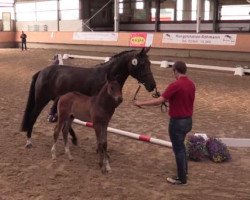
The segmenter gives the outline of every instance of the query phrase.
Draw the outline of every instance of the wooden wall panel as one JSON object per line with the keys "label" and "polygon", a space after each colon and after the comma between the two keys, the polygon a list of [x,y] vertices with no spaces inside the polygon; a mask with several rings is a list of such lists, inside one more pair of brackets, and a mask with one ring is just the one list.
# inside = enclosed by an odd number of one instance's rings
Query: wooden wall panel
{"label": "wooden wall panel", "polygon": [[[89,41],[73,40],[73,32],[26,32],[27,36],[27,42],[34,43],[38,43],[61,44],[84,44],[88,45],[115,46],[121,46],[128,47],[130,42],[130,32],[119,32],[118,41],[111,42]],[[235,46],[215,45],[207,45],[185,44],[166,44],[162,42],[163,33],[154,33],[154,38],[153,42],[152,47],[158,48],[169,49],[181,49],[190,50],[188,49],[197,50],[206,50],[232,52],[250,52],[250,34],[237,34],[237,38]],[[20,42],[20,36],[21,32],[0,32],[0,42]]]}

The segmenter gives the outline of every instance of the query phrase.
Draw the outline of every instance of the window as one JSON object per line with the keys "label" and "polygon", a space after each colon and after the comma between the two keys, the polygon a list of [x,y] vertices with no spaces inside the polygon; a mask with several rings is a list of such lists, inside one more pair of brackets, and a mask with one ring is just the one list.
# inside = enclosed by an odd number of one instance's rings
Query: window
{"label": "window", "polygon": [[58,9],[62,10],[77,9],[79,9],[79,0],[60,0],[60,8]]}
{"label": "window", "polygon": [[24,13],[17,13],[16,16],[16,20],[19,21],[36,21],[36,17],[35,12],[28,12]]}
{"label": "window", "polygon": [[[168,8],[170,9],[166,8],[162,8],[161,10],[160,8],[160,21],[173,21],[174,19],[174,9]],[[157,9],[153,8],[151,10],[152,21],[155,21],[156,10]]]}
{"label": "window", "polygon": [[[58,16],[57,10],[58,6],[57,4],[58,2],[57,0],[53,0],[47,1],[49,0],[45,1],[36,1],[29,3],[18,2],[16,5],[16,11],[17,21],[38,21],[57,20]],[[79,12],[80,7],[79,4],[79,0],[59,0],[60,19],[65,20],[75,20],[79,19]]]}
{"label": "window", "polygon": [[140,10],[144,9],[144,4],[143,0],[137,0],[136,5],[136,9]]}
{"label": "window", "polygon": [[14,19],[14,8],[10,6],[11,7],[7,6],[3,6],[2,8],[0,4],[0,21],[2,18],[2,13],[5,12],[10,12],[11,14],[11,19]]}
{"label": "window", "polygon": [[[200,13],[202,21],[203,19],[205,20],[209,20],[210,18],[210,2],[209,0],[205,0],[204,3],[203,5],[202,3],[201,13]],[[197,14],[197,0],[192,0],[192,9],[191,20],[196,21],[197,19],[196,20]]]}
{"label": "window", "polygon": [[196,11],[197,13],[197,0],[192,0],[192,5],[191,16],[191,20],[195,21],[196,19],[196,15],[197,15]]}
{"label": "window", "polygon": [[250,10],[250,4],[245,4],[247,5],[226,5],[222,6],[220,16],[221,16],[220,19],[223,20],[249,20],[250,18],[249,12]]}
{"label": "window", "polygon": [[124,12],[124,5],[123,0],[119,0],[119,14],[123,14]]}
{"label": "window", "polygon": [[79,10],[62,10],[64,11],[60,11],[62,21],[63,20],[75,20],[79,19]]}
{"label": "window", "polygon": [[177,0],[177,21],[182,21],[183,17],[183,1],[181,0]]}
{"label": "window", "polygon": [[57,20],[57,12],[53,11],[48,11],[44,12],[37,12],[36,15],[37,21],[53,20]]}
{"label": "window", "polygon": [[36,5],[36,11],[56,11],[57,9],[57,1],[46,1],[44,2],[37,2]]}
{"label": "window", "polygon": [[19,21],[36,21],[35,4],[36,3],[17,3],[16,6],[16,20]]}
{"label": "window", "polygon": [[59,8],[60,12],[60,18],[63,20],[75,20],[79,19],[79,11],[80,7],[79,4],[79,0],[70,0],[70,2],[69,4],[69,0],[60,0]]}
{"label": "window", "polygon": [[36,15],[37,21],[52,20],[57,20],[57,1],[46,1],[44,2],[36,2],[36,12],[37,10]]}
{"label": "window", "polygon": [[34,12],[36,7],[35,4],[36,3],[17,3],[16,6],[16,12],[20,13],[23,12],[21,13],[28,12]]}
{"label": "window", "polygon": [[204,20],[210,20],[210,2],[211,1],[207,0],[205,2],[205,7]]}
{"label": "window", "polygon": [[1,0],[0,3],[1,4],[13,4],[14,2],[14,0]]}

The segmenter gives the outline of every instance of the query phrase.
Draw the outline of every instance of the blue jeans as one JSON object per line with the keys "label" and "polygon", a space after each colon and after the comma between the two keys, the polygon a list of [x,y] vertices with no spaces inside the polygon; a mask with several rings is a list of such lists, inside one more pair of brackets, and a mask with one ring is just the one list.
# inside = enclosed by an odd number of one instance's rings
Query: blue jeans
{"label": "blue jeans", "polygon": [[191,116],[186,118],[170,118],[169,129],[169,133],[170,139],[172,143],[173,149],[175,156],[177,168],[177,173],[178,177],[182,183],[186,183],[187,181],[187,176],[186,178],[188,168],[187,163],[187,159],[185,145],[184,143],[186,135],[192,128],[192,120]]}
{"label": "blue jeans", "polygon": [[27,50],[26,41],[22,41],[22,51],[23,49]]}

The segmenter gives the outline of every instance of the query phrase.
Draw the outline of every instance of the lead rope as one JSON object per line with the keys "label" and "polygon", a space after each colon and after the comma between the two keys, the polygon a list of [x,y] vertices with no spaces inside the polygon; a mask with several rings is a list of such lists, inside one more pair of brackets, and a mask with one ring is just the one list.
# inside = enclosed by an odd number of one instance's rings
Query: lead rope
{"label": "lead rope", "polygon": [[[166,112],[167,110],[168,104],[167,106],[166,102],[162,102],[161,107],[161,112]],[[152,95],[153,98],[157,98],[161,96],[160,92],[156,89],[158,88],[155,88],[155,91]]]}
{"label": "lead rope", "polygon": [[[136,100],[136,97],[141,87],[141,85],[139,84],[137,89],[134,95],[133,100]],[[141,108],[143,107],[139,106],[137,107]]]}
{"label": "lead rope", "polygon": [[[167,105],[165,102],[162,102],[161,107],[161,112],[166,112],[168,106]],[[157,98],[161,96],[160,92],[156,90],[158,89],[156,88],[155,87],[155,91],[152,95],[153,98]],[[136,100],[136,97],[139,92],[139,91],[141,87],[141,85],[139,84],[137,89],[134,95],[133,100]],[[137,107],[141,108],[143,107],[139,106]]]}

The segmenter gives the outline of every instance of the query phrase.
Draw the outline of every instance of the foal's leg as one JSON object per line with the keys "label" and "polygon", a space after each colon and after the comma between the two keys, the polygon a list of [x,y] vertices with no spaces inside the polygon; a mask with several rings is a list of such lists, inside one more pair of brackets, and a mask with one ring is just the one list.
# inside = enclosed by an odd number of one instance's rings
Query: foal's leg
{"label": "foal's leg", "polygon": [[97,145],[98,151],[100,158],[100,164],[99,162],[102,172],[103,173],[107,173],[111,172],[111,168],[109,164],[109,157],[107,153],[107,124],[104,125],[100,124],[95,124],[94,127],[97,139]]}
{"label": "foal's leg", "polygon": [[75,133],[71,125],[69,128],[69,132],[72,138],[71,140],[74,145],[77,145],[78,143],[78,141]]}
{"label": "foal's leg", "polygon": [[63,133],[64,142],[65,146],[65,152],[67,156],[68,154],[68,157],[70,161],[74,159],[73,158],[70,152],[68,141],[68,137],[69,127],[71,127],[72,120],[71,122],[67,122],[64,127],[62,131]]}
{"label": "foal's leg", "polygon": [[59,96],[58,98],[54,99],[52,107],[50,108],[50,112],[48,117],[48,121],[52,123],[57,121],[58,119],[57,108],[57,104],[59,100]]}
{"label": "foal's leg", "polygon": [[55,128],[54,131],[54,143],[51,150],[52,155],[52,159],[55,160],[56,158],[56,145],[59,134],[60,133],[62,128],[62,124],[60,124],[58,123]]}

